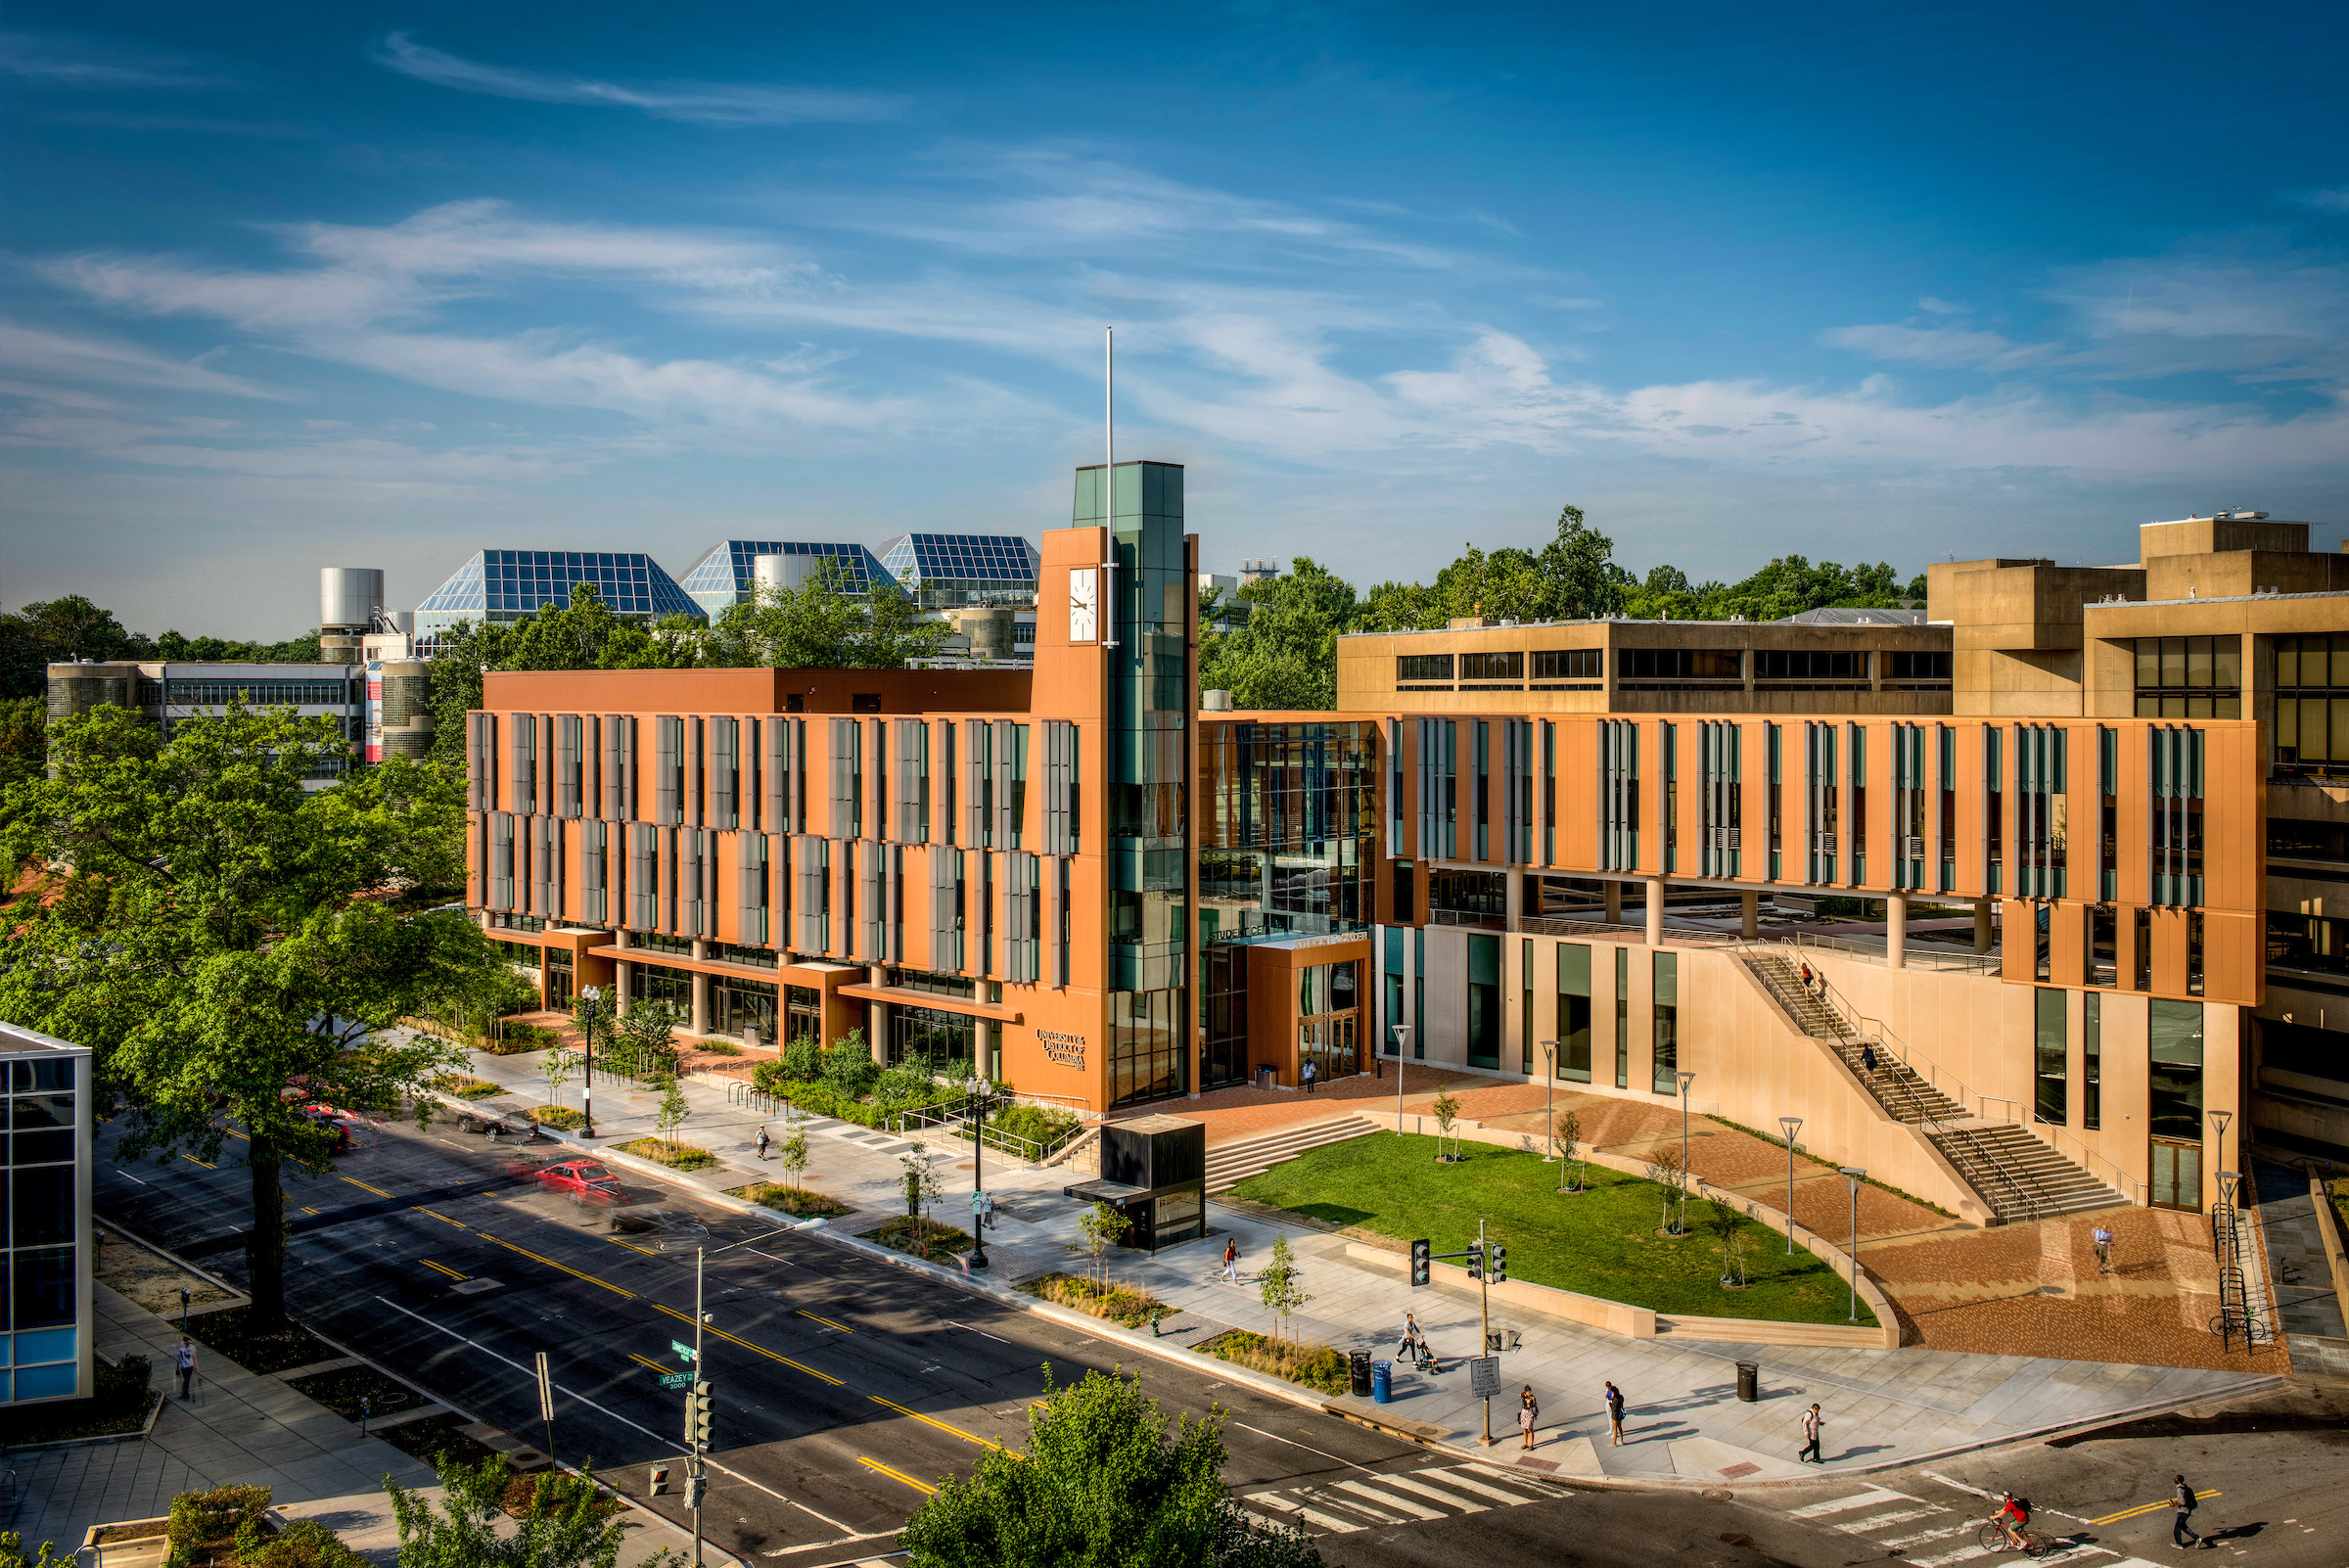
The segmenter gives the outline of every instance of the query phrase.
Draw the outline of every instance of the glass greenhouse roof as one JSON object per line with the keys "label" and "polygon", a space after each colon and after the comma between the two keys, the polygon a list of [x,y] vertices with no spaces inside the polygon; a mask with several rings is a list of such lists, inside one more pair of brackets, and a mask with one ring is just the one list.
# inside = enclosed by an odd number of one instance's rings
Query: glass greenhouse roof
{"label": "glass greenhouse roof", "polygon": [[913,532],[900,535],[884,546],[881,564],[909,590],[943,579],[956,582],[1034,583],[1040,577],[1040,551],[1023,536],[1008,536]]}
{"label": "glass greenhouse roof", "polygon": [[734,605],[748,601],[754,582],[754,563],[759,556],[773,554],[828,556],[841,561],[849,575],[850,592],[868,593],[875,582],[891,584],[891,577],[873,552],[860,543],[729,540],[711,549],[682,577],[681,586],[713,619]]}
{"label": "glass greenhouse roof", "polygon": [[618,614],[654,620],[673,614],[703,619],[701,607],[648,555],[632,552],[610,552],[486,549],[476,554],[417,607],[417,629],[420,636],[463,621],[506,623],[535,612],[544,604],[568,605],[575,584],[591,584]]}

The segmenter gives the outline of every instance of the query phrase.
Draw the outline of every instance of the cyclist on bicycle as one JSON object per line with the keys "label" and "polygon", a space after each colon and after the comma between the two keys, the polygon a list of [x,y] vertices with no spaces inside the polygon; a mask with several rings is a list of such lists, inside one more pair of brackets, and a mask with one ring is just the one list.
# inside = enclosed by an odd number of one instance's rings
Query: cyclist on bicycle
{"label": "cyclist on bicycle", "polygon": [[2017,1550],[2028,1550],[2028,1545],[2023,1532],[2029,1521],[2031,1511],[2028,1502],[2010,1492],[2002,1492],[2000,1496],[2002,1506],[1994,1518],[2003,1528],[2011,1547]]}

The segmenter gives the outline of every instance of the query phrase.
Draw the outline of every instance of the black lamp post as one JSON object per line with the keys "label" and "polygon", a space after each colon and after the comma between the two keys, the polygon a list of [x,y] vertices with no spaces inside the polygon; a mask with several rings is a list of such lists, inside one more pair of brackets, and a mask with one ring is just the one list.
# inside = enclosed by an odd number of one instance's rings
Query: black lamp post
{"label": "black lamp post", "polygon": [[984,1269],[990,1265],[983,1246],[987,1200],[984,1186],[984,1145],[985,1118],[992,1103],[993,1088],[981,1081],[983,1086],[974,1089],[966,1105],[972,1113],[974,1151],[974,1184],[972,1196],[971,1229],[973,1244],[970,1267]]}
{"label": "black lamp post", "polygon": [[584,1055],[584,1082],[582,1093],[582,1138],[596,1137],[592,1117],[592,1090],[595,1061],[595,1038],[601,1016],[602,988],[590,985],[580,990],[581,1019],[585,1042]]}

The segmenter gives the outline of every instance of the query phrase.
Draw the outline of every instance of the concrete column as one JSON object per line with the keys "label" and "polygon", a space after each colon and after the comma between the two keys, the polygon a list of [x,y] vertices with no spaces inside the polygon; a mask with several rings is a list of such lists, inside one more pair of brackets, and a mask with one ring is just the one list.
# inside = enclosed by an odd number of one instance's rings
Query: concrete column
{"label": "concrete column", "polygon": [[689,1031],[696,1038],[707,1035],[710,1025],[710,978],[699,971],[692,973]]}
{"label": "concrete column", "polygon": [[1895,969],[1905,968],[1906,958],[1906,928],[1908,917],[1908,900],[1905,896],[1895,895],[1886,899],[1886,926],[1888,948],[1887,959],[1888,967]]}
{"label": "concrete column", "polygon": [[988,1048],[989,1042],[988,1019],[975,1017],[973,1021],[973,1034],[972,1058],[975,1078],[983,1080],[991,1077]]}
{"label": "concrete column", "polygon": [[1504,906],[1506,930],[1511,933],[1519,932],[1522,913],[1523,875],[1515,870],[1504,872]]}
{"label": "concrete column", "polygon": [[[615,957],[613,1012],[616,1017],[625,1013],[630,993],[633,966],[632,962]],[[613,946],[616,953],[627,951],[629,947],[629,933],[623,929],[615,929]]]}
{"label": "concrete column", "polygon": [[1664,901],[1664,882],[1660,879],[1647,879],[1645,886],[1645,943],[1651,946],[1660,945],[1662,940]]}
{"label": "concrete column", "polygon": [[1993,943],[1993,931],[1990,900],[1979,899],[1974,902],[1974,951],[1978,954],[1987,954],[1991,949]]}
{"label": "concrete column", "polygon": [[1604,883],[1604,896],[1603,918],[1608,923],[1620,923],[1622,919],[1622,883],[1611,879]]}
{"label": "concrete column", "polygon": [[1741,937],[1752,939],[1758,936],[1758,921],[1759,894],[1752,892],[1741,893]]}
{"label": "concrete column", "polygon": [[[887,1067],[889,1055],[890,1003],[875,1001],[868,1003],[867,1012],[868,1019],[867,1043],[871,1058],[877,1065]],[[887,984],[886,966],[872,965],[867,968],[867,983],[878,988]]]}

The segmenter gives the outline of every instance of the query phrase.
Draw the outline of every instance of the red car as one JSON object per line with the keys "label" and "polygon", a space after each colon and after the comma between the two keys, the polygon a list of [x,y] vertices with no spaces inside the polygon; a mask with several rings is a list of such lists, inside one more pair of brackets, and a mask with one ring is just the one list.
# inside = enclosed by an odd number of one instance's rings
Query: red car
{"label": "red car", "polygon": [[576,1159],[543,1167],[536,1172],[537,1178],[544,1190],[570,1194],[582,1201],[609,1204],[620,1200],[622,1193],[617,1177],[598,1162],[590,1159]]}

